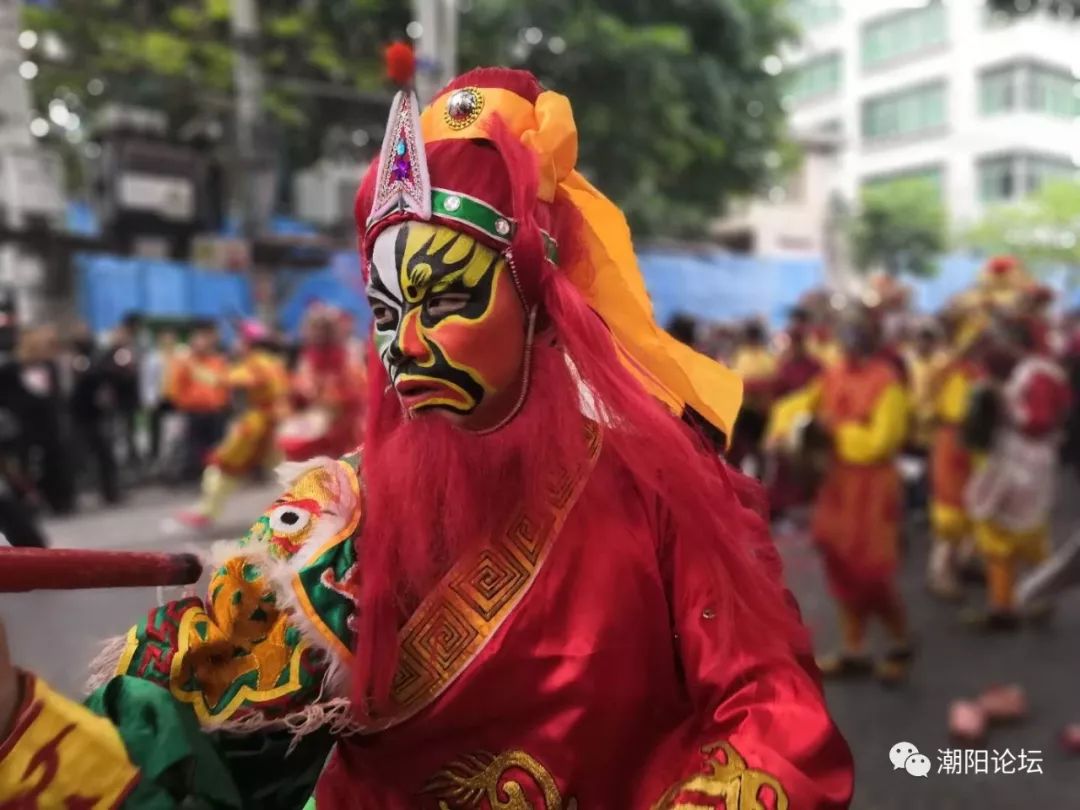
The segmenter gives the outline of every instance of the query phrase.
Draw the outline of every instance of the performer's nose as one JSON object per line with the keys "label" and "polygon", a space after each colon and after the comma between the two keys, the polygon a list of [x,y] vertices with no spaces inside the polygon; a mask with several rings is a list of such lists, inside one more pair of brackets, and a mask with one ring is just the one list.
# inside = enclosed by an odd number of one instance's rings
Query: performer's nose
{"label": "performer's nose", "polygon": [[391,343],[386,353],[387,361],[389,364],[395,367],[401,365],[404,360],[404,356],[399,345],[399,340],[395,338]]}
{"label": "performer's nose", "polygon": [[430,350],[420,333],[420,311],[416,309],[407,313],[403,320],[393,347],[398,351],[403,359],[411,359],[423,362],[430,360],[431,356]]}

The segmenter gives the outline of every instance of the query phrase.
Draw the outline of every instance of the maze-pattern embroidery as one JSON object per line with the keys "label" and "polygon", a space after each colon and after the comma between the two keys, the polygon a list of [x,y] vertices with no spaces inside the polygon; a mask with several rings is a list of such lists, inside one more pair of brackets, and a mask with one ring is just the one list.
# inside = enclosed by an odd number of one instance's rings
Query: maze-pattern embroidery
{"label": "maze-pattern embroidery", "polygon": [[391,693],[397,708],[391,715],[368,726],[364,731],[375,731],[400,723],[433,701],[463,672],[526,594],[541,569],[552,542],[584,486],[599,455],[602,439],[599,426],[589,421],[586,428],[587,460],[579,470],[563,472],[550,486],[548,503],[542,514],[517,514],[504,532],[474,556],[455,565],[438,589],[425,600],[400,632],[400,658]]}

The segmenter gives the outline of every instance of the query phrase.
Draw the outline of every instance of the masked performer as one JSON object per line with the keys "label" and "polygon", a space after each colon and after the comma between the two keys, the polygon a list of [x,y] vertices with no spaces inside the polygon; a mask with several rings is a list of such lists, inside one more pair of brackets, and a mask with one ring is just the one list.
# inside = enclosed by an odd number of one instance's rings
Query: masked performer
{"label": "masked performer", "polygon": [[[163,683],[174,713],[247,734],[247,747],[222,736],[190,745],[196,768],[169,770],[143,746],[97,747],[95,771],[143,768],[145,784],[164,772],[174,793],[212,784],[198,766],[212,741],[218,748],[214,777],[229,777],[219,796],[258,794],[247,806],[270,807],[309,788],[333,735],[337,746],[315,792],[318,808],[500,808],[847,807],[851,788],[851,756],[828,716],[793,602],[780,581],[779,561],[760,516],[742,504],[755,486],[721,464],[680,415],[729,433],[738,403],[738,381],[726,370],[666,335],[655,325],[622,214],[575,170],[577,142],[569,101],[520,71],[477,69],[452,82],[420,117],[413,96],[401,93],[393,107],[380,162],[365,176],[356,205],[375,325],[364,455],[292,470],[290,488],[216,571],[209,607],[188,601],[161,608],[131,632],[99,701],[124,735],[133,726],[134,674]],[[0,772],[8,785],[35,745],[49,742],[29,712],[50,700],[31,682]],[[284,747],[263,730],[274,725],[303,734],[292,759],[273,763]],[[79,724],[58,744],[74,746]]]}
{"label": "masked performer", "polygon": [[297,412],[283,423],[278,439],[279,446],[287,459],[299,461],[322,455],[337,456],[353,451],[361,441],[365,389],[365,371],[362,361],[350,340],[348,319],[338,308],[317,303],[308,311],[303,328],[304,345],[292,383],[292,394],[298,406]]}
{"label": "masked performer", "polygon": [[928,385],[932,409],[930,451],[930,519],[932,543],[928,561],[927,580],[930,591],[943,599],[955,600],[963,596],[956,572],[966,545],[971,539],[973,526],[964,501],[964,494],[972,472],[972,454],[964,439],[963,426],[967,418],[974,388],[983,374],[976,358],[979,335],[982,329],[982,315],[954,312],[946,320],[951,337],[951,344],[942,367],[934,371]]}
{"label": "masked performer", "polygon": [[768,335],[763,323],[752,321],[743,328],[741,344],[733,357],[732,368],[743,381],[744,397],[731,446],[727,456],[731,464],[753,475],[760,477],[762,472],[761,446],[772,398],[777,366],[776,358],[770,349]]}
{"label": "masked performer", "polygon": [[829,588],[839,607],[843,645],[840,653],[818,659],[823,673],[829,677],[869,674],[875,669],[865,650],[867,623],[875,615],[884,623],[891,645],[875,672],[887,684],[905,678],[912,652],[904,608],[896,582],[897,555],[901,514],[901,484],[894,460],[904,441],[908,421],[906,396],[892,357],[880,353],[878,325],[871,314],[862,309],[848,312],[838,334],[844,353],[843,360],[825,371],[819,382],[781,402],[774,411],[770,434],[774,442],[811,414],[815,431],[830,438],[833,453],[817,496],[812,521],[812,534],[823,555]]}
{"label": "masked performer", "polygon": [[230,393],[228,383],[229,363],[218,347],[219,338],[216,323],[207,320],[196,323],[189,340],[189,349],[176,357],[166,387],[170,399],[185,418],[185,452],[183,472],[185,478],[196,479],[203,471],[209,455],[222,439],[225,432]]}
{"label": "masked performer", "polygon": [[[793,311],[787,332],[788,344],[779,361],[773,388],[774,396],[778,402],[798,391],[809,387],[822,372],[823,368],[819,360],[812,355],[808,346],[808,323],[805,311],[798,309]],[[789,453],[775,452],[770,454],[770,464],[767,475],[770,509],[774,518],[782,516],[787,509],[809,503],[813,494],[813,478],[805,468],[805,464],[796,463]]]}
{"label": "masked performer", "polygon": [[288,379],[283,362],[271,349],[270,333],[261,323],[247,320],[240,327],[240,358],[228,372],[227,382],[242,404],[224,439],[212,452],[202,476],[202,498],[194,509],[181,513],[179,519],[187,526],[198,529],[207,528],[217,519],[228,495],[245,476],[272,463],[275,455],[274,432],[286,406]]}
{"label": "masked performer", "polygon": [[[969,615],[970,623],[991,630],[1008,630],[1017,627],[1015,585],[1019,566],[1041,562],[1048,554],[1050,513],[1055,495],[1058,447],[1071,399],[1063,370],[1040,349],[1038,333],[1026,319],[999,320],[989,332],[984,362],[990,379],[974,400],[968,426],[969,439],[979,452],[976,469],[965,490],[965,504],[973,518],[976,543],[987,567],[988,609]],[[985,430],[973,430],[981,420]]]}

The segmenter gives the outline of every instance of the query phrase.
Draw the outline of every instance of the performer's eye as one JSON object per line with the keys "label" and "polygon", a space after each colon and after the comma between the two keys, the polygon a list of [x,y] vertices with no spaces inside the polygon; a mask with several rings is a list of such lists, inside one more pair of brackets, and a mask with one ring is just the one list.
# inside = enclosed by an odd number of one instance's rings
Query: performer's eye
{"label": "performer's eye", "polygon": [[276,534],[290,536],[296,535],[306,529],[311,522],[312,516],[308,510],[291,504],[284,504],[273,509],[269,516],[271,530]]}
{"label": "performer's eye", "polygon": [[464,309],[470,301],[470,296],[466,293],[440,293],[432,296],[425,301],[424,306],[426,312],[429,316],[437,318],[456,313]]}
{"label": "performer's eye", "polygon": [[375,300],[369,300],[376,329],[384,330],[393,328],[396,324],[396,314],[393,309]]}

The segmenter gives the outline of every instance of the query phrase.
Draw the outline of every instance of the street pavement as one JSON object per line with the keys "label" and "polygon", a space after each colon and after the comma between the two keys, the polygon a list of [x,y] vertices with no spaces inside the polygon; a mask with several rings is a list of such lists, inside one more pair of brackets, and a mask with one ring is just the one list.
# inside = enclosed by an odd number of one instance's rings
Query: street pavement
{"label": "street pavement", "polygon": [[[924,527],[908,531],[902,571],[902,587],[919,652],[907,685],[889,690],[872,681],[827,683],[826,690],[830,710],[852,749],[856,764],[855,810],[1015,810],[1038,807],[1080,808],[1080,757],[1068,757],[1056,740],[1062,723],[1080,720],[1080,590],[1062,596],[1051,624],[1042,629],[1028,628],[1014,635],[980,635],[958,622],[959,607],[934,601],[924,590],[924,573],[928,540]],[[975,697],[990,685],[1012,683],[1022,685],[1030,703],[1030,719],[1016,725],[992,729],[986,741],[972,747],[971,759],[981,761],[978,749],[986,750],[990,773],[974,773],[974,764],[964,773],[939,772],[939,764],[948,768],[949,751],[961,747],[949,740],[947,724],[948,703],[960,697]],[[788,577],[819,650],[833,650],[838,636],[835,611],[825,589],[822,568],[805,534],[798,531],[778,536]],[[1058,541],[1080,525],[1080,481],[1063,475],[1054,533]],[[923,779],[891,765],[888,751],[898,742],[909,742],[930,759],[932,771]],[[1017,758],[1021,750],[1042,758],[1041,773],[993,773],[993,751],[1003,755],[1007,748]],[[968,593],[968,605],[980,606],[983,590],[972,587]],[[878,628],[879,650],[886,643]]]}
{"label": "street pavement", "polygon": [[[901,578],[919,647],[909,684],[889,691],[870,681],[827,685],[830,708],[854,753],[857,766],[854,810],[1016,810],[1038,807],[1080,807],[1080,759],[1061,754],[1056,738],[1060,726],[1069,719],[1080,720],[1080,591],[1061,600],[1051,626],[1010,636],[979,636],[959,626],[956,607],[939,604],[924,593],[922,575],[927,543],[925,530],[911,530]],[[78,695],[101,639],[122,633],[150,606],[180,595],[179,589],[132,589],[128,590],[0,595],[0,616],[7,625],[15,661],[38,672],[69,694]],[[947,750],[957,748],[946,737],[947,704],[957,697],[974,696],[991,684],[1016,682],[1026,689],[1031,705],[1031,718],[1022,724],[993,730],[982,749],[1041,757],[1041,773],[949,774],[937,772]],[[182,550],[207,547],[209,540],[164,532],[162,522],[193,498],[192,492],[146,488],[135,493],[124,507],[110,510],[91,508],[78,516],[46,523],[54,547]],[[780,532],[777,541],[786,560],[788,578],[821,650],[829,649],[836,639],[834,612],[825,590],[820,565],[803,532]],[[238,537],[276,494],[273,484],[238,492],[229,505],[228,516],[213,533],[215,537]],[[931,772],[923,779],[893,768],[888,753],[896,742],[910,742],[931,760]],[[1080,523],[1080,483],[1072,479],[1064,484],[1058,519],[1059,536]],[[974,605],[981,593],[972,588],[969,596]]]}

